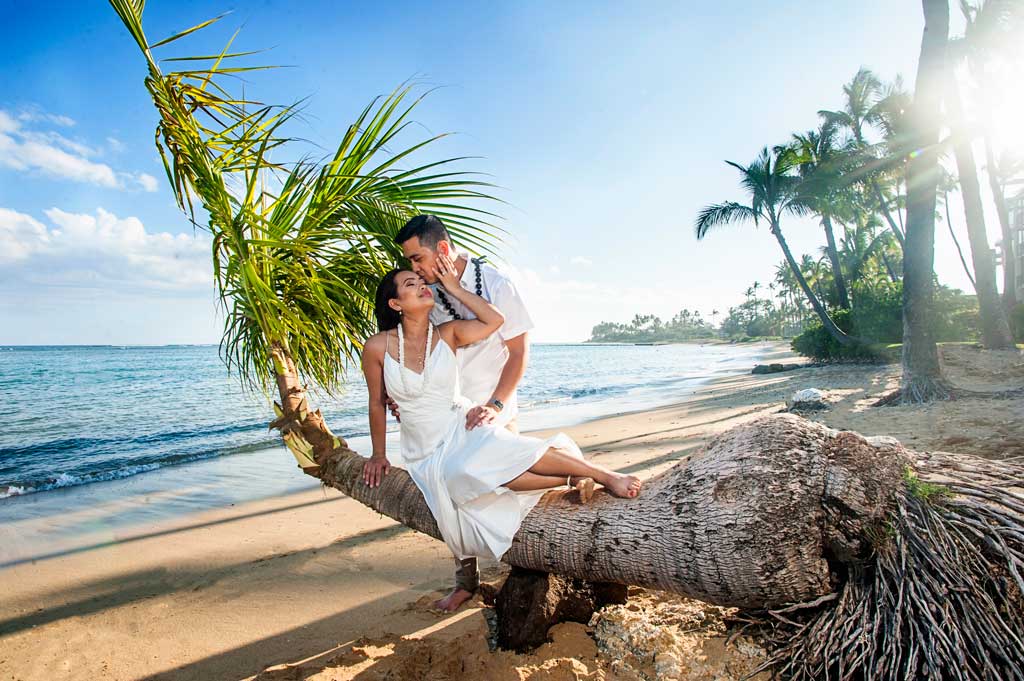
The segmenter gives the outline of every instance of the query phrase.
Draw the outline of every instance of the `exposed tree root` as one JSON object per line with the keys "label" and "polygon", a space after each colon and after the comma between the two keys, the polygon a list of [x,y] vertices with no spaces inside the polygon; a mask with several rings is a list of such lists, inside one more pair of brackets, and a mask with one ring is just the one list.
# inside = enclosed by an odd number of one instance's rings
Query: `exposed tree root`
{"label": "exposed tree root", "polygon": [[980,399],[1012,399],[1024,397],[1024,388],[1018,388],[999,391],[980,391],[954,387],[945,383],[943,389],[932,394],[932,397],[925,399],[922,392],[911,392],[909,398],[905,398],[904,391],[900,389],[889,393],[878,399],[872,406],[896,406],[904,404],[917,404],[928,401],[939,400]]}
{"label": "exposed tree root", "polygon": [[920,404],[933,401],[953,400],[958,398],[959,391],[943,379],[916,379],[902,385],[899,389],[884,396],[875,402],[872,406],[891,406],[913,404]]}
{"label": "exposed tree root", "polygon": [[834,601],[801,617],[799,607],[769,611],[778,624],[774,639],[782,645],[769,663],[782,676],[800,681],[823,679],[933,679],[1003,681],[1024,680],[1024,496],[1024,460],[992,462],[938,453],[922,456],[917,465],[921,478],[909,472],[889,525],[869,560],[849,566],[849,577]]}

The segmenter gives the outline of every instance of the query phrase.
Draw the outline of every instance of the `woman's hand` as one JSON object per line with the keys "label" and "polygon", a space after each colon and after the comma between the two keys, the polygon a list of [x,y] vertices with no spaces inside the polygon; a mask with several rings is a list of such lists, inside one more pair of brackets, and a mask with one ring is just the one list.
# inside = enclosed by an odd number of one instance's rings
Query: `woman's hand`
{"label": "woman's hand", "polygon": [[372,488],[379,486],[384,477],[390,469],[390,465],[386,457],[382,455],[373,455],[365,462],[363,470],[363,483]]}
{"label": "woman's hand", "polygon": [[498,413],[496,409],[489,405],[476,406],[469,410],[466,415],[466,429],[471,430],[479,426],[488,425],[494,421]]}
{"label": "woman's hand", "polygon": [[449,255],[437,253],[433,273],[447,291],[454,294],[461,286],[460,280],[455,263]]}

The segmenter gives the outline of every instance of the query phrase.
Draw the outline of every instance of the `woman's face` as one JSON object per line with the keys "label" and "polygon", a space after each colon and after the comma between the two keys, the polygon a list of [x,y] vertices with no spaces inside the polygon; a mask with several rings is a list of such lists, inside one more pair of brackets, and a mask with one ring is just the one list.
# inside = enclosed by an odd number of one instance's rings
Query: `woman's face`
{"label": "woman's face", "polygon": [[433,293],[421,277],[413,272],[403,271],[396,275],[395,282],[397,290],[396,297],[390,301],[390,305],[395,309],[406,313],[430,309],[434,304]]}

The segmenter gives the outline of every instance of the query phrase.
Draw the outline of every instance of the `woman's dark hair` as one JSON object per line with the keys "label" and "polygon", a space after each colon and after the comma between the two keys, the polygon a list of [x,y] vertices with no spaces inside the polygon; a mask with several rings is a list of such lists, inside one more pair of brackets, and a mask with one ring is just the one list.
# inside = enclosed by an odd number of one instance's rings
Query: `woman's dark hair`
{"label": "woman's dark hair", "polygon": [[386,331],[398,327],[401,319],[399,312],[390,307],[389,300],[398,297],[396,278],[398,274],[410,270],[396,268],[384,275],[377,287],[375,298],[375,314],[379,331]]}

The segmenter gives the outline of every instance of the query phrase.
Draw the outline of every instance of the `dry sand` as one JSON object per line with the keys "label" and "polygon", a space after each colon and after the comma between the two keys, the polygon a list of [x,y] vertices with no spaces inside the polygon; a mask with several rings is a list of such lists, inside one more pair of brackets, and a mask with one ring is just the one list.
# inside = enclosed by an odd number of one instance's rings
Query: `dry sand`
{"label": "dry sand", "polygon": [[[729,634],[728,610],[634,588],[629,603],[599,612],[590,625],[564,624],[551,629],[552,641],[528,656],[488,650],[488,620],[493,611],[478,597],[453,616],[430,612],[429,605],[451,581],[452,562],[443,544],[403,528],[331,490],[316,490],[197,515],[118,537],[118,543],[0,569],[0,680],[101,679],[459,679],[733,679],[752,669],[765,656],[755,640]],[[605,418],[567,429],[589,454],[607,466],[649,477],[695,452],[706,439],[737,424],[781,409],[787,396],[806,386],[826,390],[833,407],[807,416],[834,427],[895,436],[916,450],[941,449],[998,457],[1024,454],[1024,400],[972,398],[921,407],[872,408],[868,405],[898,383],[899,367],[838,366],[807,368],[766,376],[743,375],[709,384],[683,403],[650,411]],[[982,392],[1024,385],[1024,359],[1019,352],[993,353],[959,345],[943,349],[943,362],[954,383]],[[483,574],[493,584],[500,583],[504,567],[490,563]],[[770,361],[799,362],[780,344]]]}

